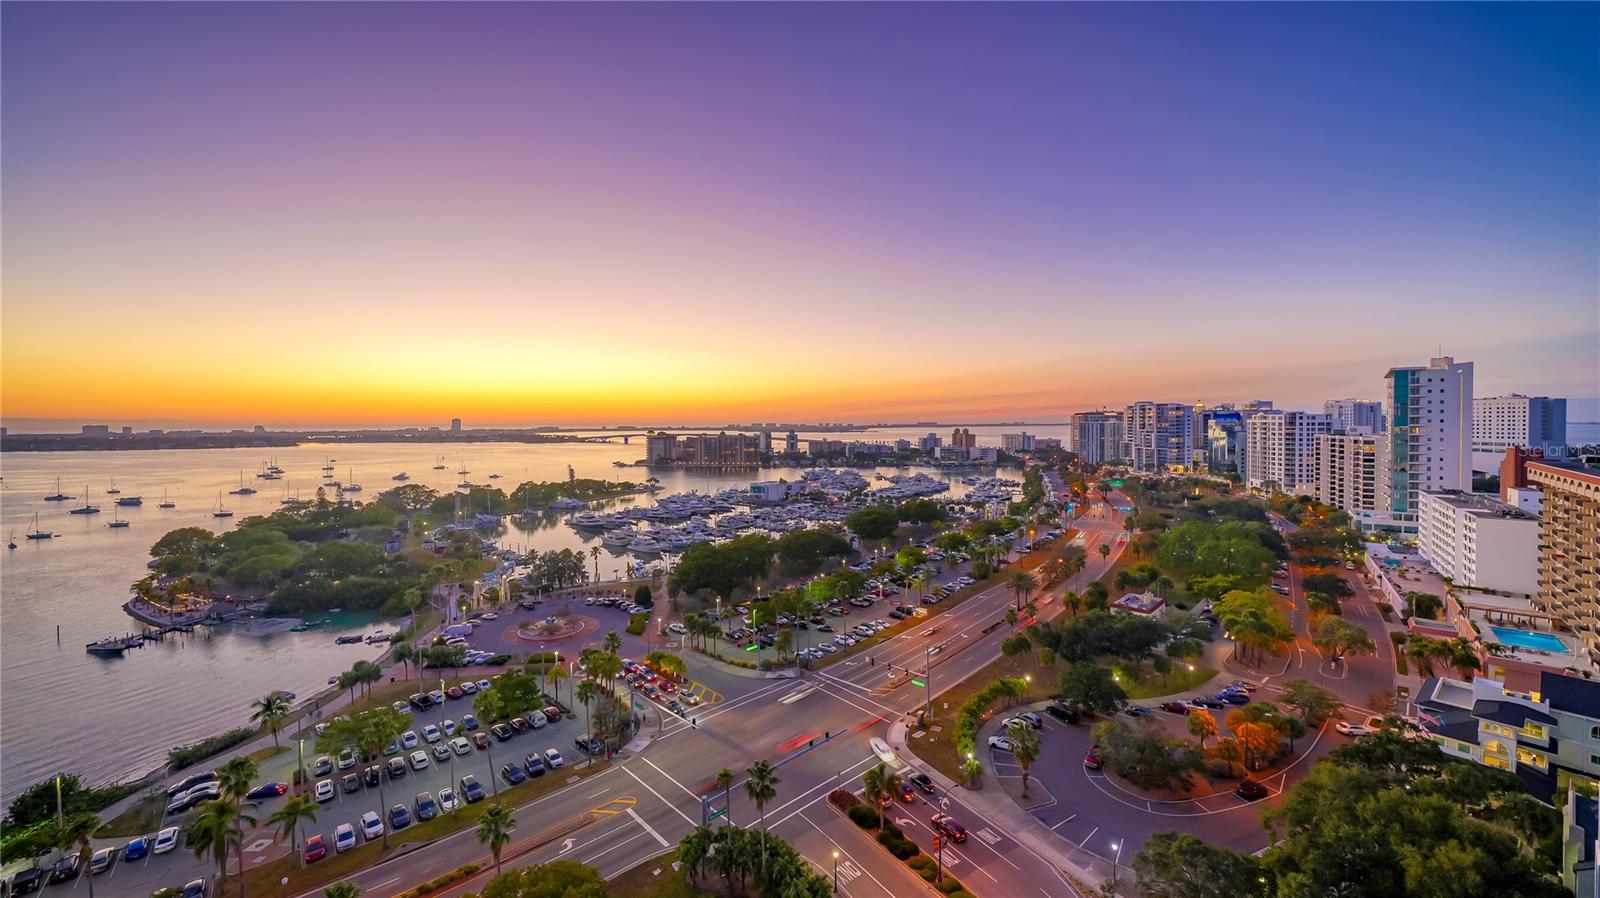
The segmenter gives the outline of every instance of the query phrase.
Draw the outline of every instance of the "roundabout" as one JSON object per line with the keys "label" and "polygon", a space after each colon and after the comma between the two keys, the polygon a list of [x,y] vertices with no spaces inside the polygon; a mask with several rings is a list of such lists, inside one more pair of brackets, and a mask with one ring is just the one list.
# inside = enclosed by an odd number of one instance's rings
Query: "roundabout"
{"label": "roundabout", "polygon": [[507,642],[540,643],[569,639],[597,626],[597,622],[591,619],[574,615],[565,611],[522,623],[506,634]]}

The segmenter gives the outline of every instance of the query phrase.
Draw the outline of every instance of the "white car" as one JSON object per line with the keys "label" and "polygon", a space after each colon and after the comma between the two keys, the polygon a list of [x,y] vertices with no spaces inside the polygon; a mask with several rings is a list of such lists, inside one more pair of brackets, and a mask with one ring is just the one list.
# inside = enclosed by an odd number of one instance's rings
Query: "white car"
{"label": "white car", "polygon": [[413,752],[410,756],[410,766],[415,770],[423,770],[428,768],[429,764],[428,756],[426,752],[419,750]]}
{"label": "white car", "polygon": [[538,729],[542,728],[548,724],[548,720],[542,711],[534,711],[525,716],[525,719],[533,729]]}
{"label": "white car", "polygon": [[438,690],[436,689],[429,692],[428,694],[433,703],[437,705],[443,705],[446,700],[446,696],[443,690]]}
{"label": "white car", "polygon": [[384,832],[384,825],[377,812],[369,811],[361,815],[360,822],[363,836],[366,841],[370,842],[381,838]]}
{"label": "white car", "polygon": [[458,687],[466,694],[474,694],[479,690],[475,681],[463,681]]}
{"label": "white car", "polygon": [[438,741],[443,737],[438,727],[432,724],[428,724],[423,727],[422,734],[423,739],[430,744]]}
{"label": "white car", "polygon": [[413,710],[408,702],[402,701],[395,701],[392,706],[396,712],[406,714],[412,714]]}
{"label": "white car", "polygon": [[173,850],[177,845],[180,829],[177,825],[160,829],[152,844],[151,853],[157,855],[166,853]]}
{"label": "white car", "polygon": [[327,802],[333,800],[336,794],[335,788],[331,779],[325,779],[317,782],[314,789],[314,797],[317,802]]}
{"label": "white car", "polygon": [[409,749],[417,748],[419,741],[416,731],[408,730],[401,734],[400,740],[402,748]]}
{"label": "white car", "polygon": [[457,736],[451,741],[450,746],[455,754],[464,756],[472,753],[472,745],[465,737]]}
{"label": "white car", "polygon": [[337,766],[339,770],[347,770],[354,767],[357,759],[353,749],[347,748],[338,755]]}
{"label": "white car", "polygon": [[458,724],[453,719],[446,719],[441,722],[440,726],[445,736],[447,737],[456,735]]}
{"label": "white car", "polygon": [[684,635],[687,631],[685,626],[680,622],[675,622],[667,627],[668,631],[677,635]]}
{"label": "white car", "polygon": [[498,614],[495,612],[485,612],[482,616],[482,620],[494,620],[498,619]]}
{"label": "white car", "polygon": [[1372,734],[1373,730],[1361,724],[1354,724],[1344,721],[1340,721],[1335,724],[1335,730],[1341,734],[1355,738],[1361,738]]}
{"label": "white car", "polygon": [[564,766],[564,759],[556,748],[549,748],[544,753],[545,764],[552,770]]}
{"label": "white car", "polygon": [[1000,751],[1011,752],[1015,750],[1015,744],[1013,740],[1006,736],[998,735],[991,735],[987,740],[989,747]]}
{"label": "white car", "polygon": [[455,810],[460,806],[460,802],[452,788],[447,787],[440,790],[438,801],[441,811],[447,813]]}
{"label": "white car", "polygon": [[476,685],[479,690],[486,690],[492,687],[492,683],[487,679],[481,679],[476,681]]}
{"label": "white car", "polygon": [[337,825],[334,832],[334,848],[336,853],[342,853],[358,847],[354,827],[347,823]]}

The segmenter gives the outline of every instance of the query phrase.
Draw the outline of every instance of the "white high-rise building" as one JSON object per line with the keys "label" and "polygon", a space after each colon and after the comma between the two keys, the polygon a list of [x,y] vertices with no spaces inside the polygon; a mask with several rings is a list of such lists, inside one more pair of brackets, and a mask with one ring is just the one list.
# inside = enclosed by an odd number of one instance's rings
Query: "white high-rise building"
{"label": "white high-rise building", "polygon": [[1098,464],[1123,460],[1123,445],[1125,441],[1123,417],[1120,413],[1107,411],[1074,413],[1070,430],[1071,450],[1087,463]]}
{"label": "white high-rise building", "polygon": [[1359,524],[1371,525],[1377,505],[1377,482],[1379,443],[1381,437],[1371,434],[1334,432],[1317,435],[1315,469],[1316,499],[1345,511]]}
{"label": "white high-rise building", "polygon": [[1383,431],[1382,405],[1379,401],[1352,399],[1327,400],[1324,404],[1324,413],[1330,417],[1332,429],[1348,433],[1378,433]]}
{"label": "white high-rise building", "polygon": [[1472,421],[1471,440],[1474,471],[1495,472],[1507,449],[1515,446],[1532,450],[1539,449],[1544,457],[1561,457],[1566,441],[1566,400],[1562,398],[1534,397],[1513,394],[1505,396],[1474,399],[1472,403]]}
{"label": "white high-rise building", "polygon": [[1499,502],[1495,496],[1451,491],[1425,491],[1419,494],[1418,517],[1418,551],[1442,575],[1458,586],[1531,595],[1538,592],[1540,517]]}
{"label": "white high-rise building", "polygon": [[1392,368],[1384,377],[1385,434],[1379,478],[1379,514],[1401,529],[1414,529],[1420,492],[1449,490],[1470,491],[1471,479],[1471,420],[1473,364],[1443,357],[1431,359],[1427,367]]}
{"label": "white high-rise building", "polygon": [[1175,465],[1187,466],[1192,463],[1194,452],[1194,407],[1181,403],[1165,403],[1140,401],[1126,407],[1124,413],[1124,430],[1128,448],[1128,456],[1134,468],[1146,471],[1160,471]]}
{"label": "white high-rise building", "polygon": [[1268,490],[1275,486],[1288,494],[1316,494],[1316,437],[1329,432],[1329,415],[1275,410],[1256,413],[1245,420],[1245,483],[1252,489]]}

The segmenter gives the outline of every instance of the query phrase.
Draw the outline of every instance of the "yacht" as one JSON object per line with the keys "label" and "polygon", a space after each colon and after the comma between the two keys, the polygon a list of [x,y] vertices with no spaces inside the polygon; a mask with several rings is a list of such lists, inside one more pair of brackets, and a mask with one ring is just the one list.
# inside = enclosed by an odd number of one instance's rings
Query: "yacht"
{"label": "yacht", "polygon": [[581,501],[570,497],[560,497],[547,505],[547,509],[558,510],[575,510],[582,509],[587,507],[587,503]]}
{"label": "yacht", "polygon": [[488,475],[488,478],[492,480],[501,478],[501,475],[498,473],[492,473]]}
{"label": "yacht", "polygon": [[593,513],[580,513],[569,518],[567,523],[571,527],[579,529],[602,529],[606,527],[605,519]]}
{"label": "yacht", "polygon": [[116,499],[115,505],[123,507],[137,507],[142,505],[142,497],[138,496],[123,496]]}
{"label": "yacht", "polygon": [[633,554],[640,555],[652,555],[659,554],[666,548],[663,544],[647,534],[641,534],[628,543],[628,551]]}
{"label": "yacht", "polygon": [[601,543],[610,548],[619,549],[624,549],[628,547],[631,541],[639,535],[637,531],[622,529],[607,532],[601,538]]}
{"label": "yacht", "polygon": [[460,483],[458,483],[457,487],[458,489],[471,490],[474,485],[469,481],[464,480]]}
{"label": "yacht", "polygon": [[39,517],[37,512],[34,517],[33,526],[25,535],[28,540],[38,540],[51,539],[56,535],[52,532],[39,530]]}
{"label": "yacht", "polygon": [[218,518],[229,518],[233,516],[233,511],[225,508],[221,502],[221,495],[219,492],[217,502],[211,516]]}
{"label": "yacht", "polygon": [[129,528],[130,522],[120,518],[120,514],[114,509],[114,519],[107,524],[108,528],[117,529]]}
{"label": "yacht", "polygon": [[56,480],[54,491],[53,493],[44,497],[44,501],[67,501],[75,498],[65,494],[61,491],[61,482],[59,476]]}
{"label": "yacht", "polygon": [[166,489],[164,491],[162,500],[157,507],[164,509],[170,509],[175,508],[175,503],[168,498]]}
{"label": "yacht", "polygon": [[409,480],[409,476],[406,472],[402,471],[393,476],[392,480],[399,482],[401,482]]}
{"label": "yacht", "polygon": [[341,487],[344,493],[353,493],[362,491],[362,487],[358,482],[354,482],[353,475],[353,466],[350,471],[351,482]]}
{"label": "yacht", "polygon": [[437,457],[436,463],[432,467],[433,470],[446,470],[446,466],[443,462],[443,455]]}
{"label": "yacht", "polygon": [[252,487],[245,485],[242,471],[241,469],[239,487],[235,490],[228,492],[232,495],[252,495],[258,491]]}
{"label": "yacht", "polygon": [[88,503],[88,490],[86,484],[85,491],[84,504],[76,508],[70,510],[69,514],[82,515],[95,514],[100,513],[101,509]]}
{"label": "yacht", "polygon": [[114,478],[111,478],[111,483],[106,492],[107,495],[118,495],[122,491],[117,487],[116,487]]}

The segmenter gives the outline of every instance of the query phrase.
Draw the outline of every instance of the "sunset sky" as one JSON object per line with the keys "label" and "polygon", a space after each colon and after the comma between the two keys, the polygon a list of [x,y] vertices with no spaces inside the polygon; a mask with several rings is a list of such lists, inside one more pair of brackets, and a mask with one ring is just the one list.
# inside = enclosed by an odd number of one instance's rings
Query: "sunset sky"
{"label": "sunset sky", "polygon": [[1385,369],[1445,353],[1476,362],[1478,391],[1570,396],[1574,420],[1600,418],[1600,7],[1593,5],[839,5],[5,4],[3,8],[3,285],[0,408],[6,418],[294,423],[596,423],[618,421],[1037,419],[1128,400],[1274,400],[1288,408],[1377,393]]}

